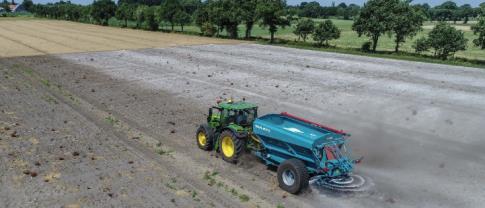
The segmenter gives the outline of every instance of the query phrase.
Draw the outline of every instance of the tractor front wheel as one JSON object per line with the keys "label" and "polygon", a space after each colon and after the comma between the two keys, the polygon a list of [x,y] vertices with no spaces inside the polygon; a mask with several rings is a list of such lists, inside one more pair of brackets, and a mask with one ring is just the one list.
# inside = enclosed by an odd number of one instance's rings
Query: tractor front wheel
{"label": "tractor front wheel", "polygon": [[296,194],[300,193],[303,189],[307,188],[309,183],[309,175],[304,163],[297,159],[288,159],[279,165],[277,171],[277,175],[279,186],[284,190],[292,194]]}
{"label": "tractor front wheel", "polygon": [[222,155],[222,158],[226,161],[232,163],[237,163],[237,160],[240,155],[243,151],[244,144],[244,140],[235,136],[233,132],[229,130],[225,130],[220,134],[219,141],[219,149]]}
{"label": "tractor front wheel", "polygon": [[201,125],[198,129],[196,133],[196,140],[199,148],[203,150],[209,151],[212,150],[213,146],[213,133],[211,128],[207,125]]}

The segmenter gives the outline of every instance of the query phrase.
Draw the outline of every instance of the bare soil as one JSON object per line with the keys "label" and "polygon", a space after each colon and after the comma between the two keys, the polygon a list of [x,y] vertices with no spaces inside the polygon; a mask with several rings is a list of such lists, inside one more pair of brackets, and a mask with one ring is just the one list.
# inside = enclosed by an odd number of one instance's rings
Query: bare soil
{"label": "bare soil", "polygon": [[[273,207],[280,205],[287,207],[479,207],[485,202],[482,195],[485,178],[484,152],[485,96],[485,71],[478,69],[388,60],[249,44],[232,45],[205,45],[150,49],[68,54],[0,59],[1,78],[0,87],[0,153],[2,160],[0,172],[0,207],[29,207],[33,204],[43,207],[74,205],[85,207],[106,207],[112,204],[123,207]],[[249,153],[236,165],[226,163],[216,154],[203,151],[197,148],[194,134],[197,126],[205,120],[207,109],[220,97],[244,98],[259,105],[261,114],[285,111],[352,132],[350,145],[356,158],[361,155],[366,158],[356,169],[356,173],[367,177],[373,185],[368,191],[360,193],[337,193],[314,187],[297,196],[287,194],[277,187],[274,170],[265,166]]]}

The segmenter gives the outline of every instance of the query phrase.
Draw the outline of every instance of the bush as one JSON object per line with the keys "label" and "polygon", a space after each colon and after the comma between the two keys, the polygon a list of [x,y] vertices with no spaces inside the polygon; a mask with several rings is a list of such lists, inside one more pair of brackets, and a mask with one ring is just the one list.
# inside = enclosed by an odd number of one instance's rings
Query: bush
{"label": "bush", "polygon": [[201,31],[204,36],[209,36],[211,37],[215,35],[217,29],[216,28],[213,24],[209,22],[206,22],[201,25]]}
{"label": "bush", "polygon": [[478,38],[473,40],[473,42],[477,47],[481,47],[482,50],[485,50],[485,15],[479,19],[479,22],[471,27],[472,30],[475,35],[478,35]]}
{"label": "bush", "polygon": [[333,23],[331,20],[326,20],[318,25],[315,29],[313,35],[313,39],[317,42],[319,46],[322,46],[325,41],[325,45],[329,45],[328,41],[331,40],[340,38],[340,34],[341,32],[339,28],[335,25]]}
{"label": "bush", "polygon": [[372,43],[370,41],[366,41],[366,42],[362,44],[361,49],[362,51],[367,52],[371,51],[371,49]]}
{"label": "bush", "polygon": [[468,40],[464,37],[464,33],[458,30],[447,23],[441,22],[435,26],[432,31],[428,35],[428,40],[430,47],[434,49],[436,56],[444,60],[445,60],[456,52],[462,50],[466,50]]}
{"label": "bush", "polygon": [[420,37],[422,38],[417,39],[413,45],[412,47],[414,48],[416,53],[421,53],[429,50],[430,46],[429,40],[425,37]]}
{"label": "bush", "polygon": [[308,36],[308,35],[314,32],[315,24],[313,20],[306,18],[299,20],[293,33],[298,36],[298,39],[302,38],[305,43]]}

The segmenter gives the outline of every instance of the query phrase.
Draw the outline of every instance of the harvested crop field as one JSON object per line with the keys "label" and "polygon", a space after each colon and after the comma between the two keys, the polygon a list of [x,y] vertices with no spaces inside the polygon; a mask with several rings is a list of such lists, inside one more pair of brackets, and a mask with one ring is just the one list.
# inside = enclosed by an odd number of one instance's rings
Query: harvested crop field
{"label": "harvested crop field", "polygon": [[128,49],[170,47],[182,45],[214,44],[235,43],[239,41],[218,39],[165,33],[107,27],[63,21],[43,20],[0,20],[0,57],[26,56],[52,54],[81,52],[96,51],[104,51]]}
{"label": "harvested crop field", "polygon": [[[485,71],[479,69],[389,60],[242,43],[238,44],[211,44],[128,50],[61,54],[29,57],[0,58],[0,207],[268,207],[480,207],[485,201],[483,196],[485,177],[485,139]],[[223,161],[218,154],[202,151],[196,146],[195,129],[206,120],[207,110],[220,97],[243,98],[260,106],[259,114],[286,111],[322,123],[344,129],[352,134],[350,142],[355,157],[364,156],[363,162],[357,166],[356,173],[365,177],[369,183],[364,192],[350,193],[333,192],[314,186],[297,196],[285,193],[278,187],[274,168],[268,168],[252,155],[245,154],[241,162],[235,165]]]}

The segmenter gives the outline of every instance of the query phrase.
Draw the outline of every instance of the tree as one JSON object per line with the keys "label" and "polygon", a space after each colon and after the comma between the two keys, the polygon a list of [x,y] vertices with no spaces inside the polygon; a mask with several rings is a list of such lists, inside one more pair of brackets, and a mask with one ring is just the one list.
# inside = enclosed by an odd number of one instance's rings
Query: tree
{"label": "tree", "polygon": [[144,23],[147,29],[152,30],[150,31],[155,31],[159,29],[159,23],[156,19],[157,13],[156,15],[157,7],[155,6],[151,6],[146,8],[143,10],[143,15]]}
{"label": "tree", "polygon": [[119,0],[118,3],[118,5],[125,4],[123,3],[134,5],[141,5],[152,6],[156,6],[160,5],[163,0]]}
{"label": "tree", "polygon": [[479,20],[477,24],[472,26],[471,28],[474,34],[479,36],[478,37],[478,38],[473,40],[473,42],[477,47],[481,47],[482,51],[483,50],[485,49],[485,16],[482,16]]}
{"label": "tree", "polygon": [[287,27],[290,23],[285,16],[285,10],[286,2],[283,0],[261,0],[256,9],[256,13],[261,20],[261,26],[269,28],[270,36],[270,43],[274,43],[274,35],[277,31],[279,27]]}
{"label": "tree", "polygon": [[136,28],[140,29],[142,25],[145,20],[144,12],[147,8],[148,10],[148,6],[144,5],[139,5],[135,10],[134,14],[134,18],[136,21]]}
{"label": "tree", "polygon": [[478,10],[476,11],[477,15],[482,16],[482,17],[485,16],[485,2],[482,3],[478,6],[480,7],[476,9]]}
{"label": "tree", "polygon": [[31,12],[32,12],[33,6],[33,1],[31,0],[24,0],[22,3],[22,5],[26,11]]}
{"label": "tree", "polygon": [[455,2],[451,1],[446,1],[440,5],[435,7],[436,15],[437,19],[442,21],[451,20],[455,21],[455,23],[456,23],[458,15],[458,7]]}
{"label": "tree", "polygon": [[464,37],[464,33],[456,29],[447,23],[443,22],[439,22],[428,35],[429,46],[435,50],[435,56],[445,60],[451,55],[458,51],[462,50],[466,50],[467,42],[468,40]]}
{"label": "tree", "polygon": [[1,7],[7,12],[10,12],[9,2],[7,0],[3,0],[2,4],[0,6]]}
{"label": "tree", "polygon": [[460,7],[459,8],[458,16],[462,19],[464,24],[467,24],[469,20],[470,17],[474,16],[474,11],[470,4],[465,4]]}
{"label": "tree", "polygon": [[119,6],[118,7],[115,14],[115,17],[119,20],[123,21],[123,23],[122,27],[127,27],[128,23],[128,20],[132,19],[134,15],[135,7],[132,5],[125,3],[124,3]]}
{"label": "tree", "polygon": [[116,4],[113,1],[109,0],[98,0],[93,2],[91,11],[91,15],[97,23],[106,26],[108,25],[108,20],[115,15],[116,8]]}
{"label": "tree", "polygon": [[259,18],[255,15],[257,4],[258,4],[258,0],[241,0],[242,17],[242,21],[244,22],[246,30],[245,31],[245,38],[247,39],[251,38],[251,32],[253,28],[254,24],[258,19]]}
{"label": "tree", "polygon": [[320,16],[322,12],[322,8],[318,2],[314,1],[308,3],[306,2],[304,2],[300,4],[300,16],[305,17],[311,18],[315,18],[320,17]]}
{"label": "tree", "polygon": [[414,37],[417,33],[422,30],[422,26],[425,19],[424,15],[417,9],[411,6],[408,1],[400,1],[396,6],[393,13],[394,13],[392,28],[395,38],[395,52],[399,52],[400,44],[405,42],[406,38],[410,37]]}
{"label": "tree", "polygon": [[181,10],[175,15],[175,22],[181,26],[181,30],[184,31],[184,25],[185,25],[189,24],[192,20],[190,15],[186,12]]}
{"label": "tree", "polygon": [[304,18],[299,20],[294,31],[294,34],[298,36],[298,39],[302,38],[304,42],[306,42],[307,36],[313,33],[315,26],[315,24],[313,20],[308,18]]}
{"label": "tree", "polygon": [[179,1],[180,0],[165,0],[161,5],[159,13],[160,19],[167,21],[171,24],[171,30],[174,31],[174,26],[176,22],[175,19],[176,14],[182,9],[181,5]]}
{"label": "tree", "polygon": [[325,45],[329,45],[328,41],[331,40],[340,38],[341,31],[340,30],[331,20],[326,20],[318,25],[315,29],[313,35],[313,39],[317,42],[319,46],[322,46],[325,41]]}
{"label": "tree", "polygon": [[240,8],[240,4],[235,0],[216,0],[209,3],[210,13],[215,24],[219,27],[219,31],[226,29],[227,32],[230,38],[238,38],[238,25],[241,23],[242,19],[241,17],[243,13],[242,9]]}
{"label": "tree", "polygon": [[372,41],[372,51],[376,51],[377,46],[380,36],[391,30],[394,22],[394,16],[393,12],[398,4],[400,0],[369,0],[364,6],[361,10],[360,14],[353,24],[352,29],[358,33],[359,37],[363,35],[368,36]]}

